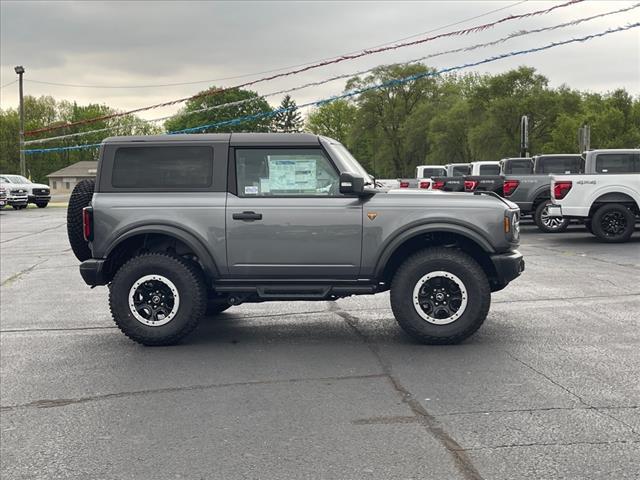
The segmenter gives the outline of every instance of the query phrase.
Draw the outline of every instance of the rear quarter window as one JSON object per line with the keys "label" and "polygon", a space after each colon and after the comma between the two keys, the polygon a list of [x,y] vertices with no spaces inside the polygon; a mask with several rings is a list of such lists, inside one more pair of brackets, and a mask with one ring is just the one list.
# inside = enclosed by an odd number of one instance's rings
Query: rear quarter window
{"label": "rear quarter window", "polygon": [[597,173],[608,173],[612,174],[619,173],[640,173],[640,155],[628,153],[617,153],[615,154],[601,154],[597,155],[595,169]]}
{"label": "rear quarter window", "polygon": [[111,182],[113,187],[120,188],[148,190],[166,189],[171,190],[181,190],[198,189],[210,187],[213,181],[213,149],[208,146],[151,146],[147,147],[121,147],[116,150],[114,159]]}

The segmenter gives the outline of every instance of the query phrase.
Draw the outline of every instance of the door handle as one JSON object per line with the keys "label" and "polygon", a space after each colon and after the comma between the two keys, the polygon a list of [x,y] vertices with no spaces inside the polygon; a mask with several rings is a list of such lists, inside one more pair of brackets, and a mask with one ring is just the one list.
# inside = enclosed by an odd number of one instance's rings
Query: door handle
{"label": "door handle", "polygon": [[262,215],[261,213],[257,213],[250,211],[245,211],[241,213],[233,213],[231,217],[235,220],[251,220],[249,221],[258,220],[262,220]]}

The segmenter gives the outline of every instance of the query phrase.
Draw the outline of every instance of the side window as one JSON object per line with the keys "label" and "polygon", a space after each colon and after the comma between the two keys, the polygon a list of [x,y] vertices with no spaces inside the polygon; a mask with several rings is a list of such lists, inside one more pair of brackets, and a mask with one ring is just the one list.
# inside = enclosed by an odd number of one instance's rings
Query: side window
{"label": "side window", "polygon": [[321,149],[242,149],[235,149],[237,188],[238,197],[308,196],[334,196],[339,194],[339,175]]}
{"label": "side window", "polygon": [[112,177],[112,186],[116,188],[154,189],[183,190],[208,188],[212,185],[213,178],[213,149],[208,146],[147,146],[143,147],[122,147],[117,149],[114,159]]}
{"label": "side window", "polygon": [[638,159],[638,155],[621,153],[619,154],[601,154],[597,155],[595,168],[597,173],[608,173],[612,174],[617,173],[636,173],[640,172],[640,165]]}

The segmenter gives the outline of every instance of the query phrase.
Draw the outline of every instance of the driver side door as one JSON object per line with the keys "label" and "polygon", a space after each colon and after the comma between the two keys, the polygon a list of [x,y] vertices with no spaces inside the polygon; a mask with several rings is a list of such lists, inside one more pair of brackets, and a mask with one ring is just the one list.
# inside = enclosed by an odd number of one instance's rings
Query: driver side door
{"label": "driver side door", "polygon": [[238,147],[231,150],[232,161],[229,168],[233,169],[226,207],[227,263],[231,276],[244,277],[280,278],[290,276],[312,278],[335,278],[358,275],[360,269],[362,237],[362,203],[359,198],[339,194],[339,173],[331,160],[320,146],[306,148]]}

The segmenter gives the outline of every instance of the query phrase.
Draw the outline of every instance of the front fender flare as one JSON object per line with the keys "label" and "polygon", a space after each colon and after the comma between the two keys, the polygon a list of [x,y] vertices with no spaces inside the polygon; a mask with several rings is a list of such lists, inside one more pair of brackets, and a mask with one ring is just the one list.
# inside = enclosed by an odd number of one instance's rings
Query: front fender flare
{"label": "front fender flare", "polygon": [[450,233],[460,235],[479,245],[488,254],[494,254],[495,250],[489,241],[480,233],[467,226],[458,224],[439,222],[422,224],[409,227],[396,235],[384,246],[382,252],[379,256],[375,267],[374,274],[376,278],[380,278],[389,260],[395,251],[404,243],[412,238],[427,233],[433,233],[437,232]]}

